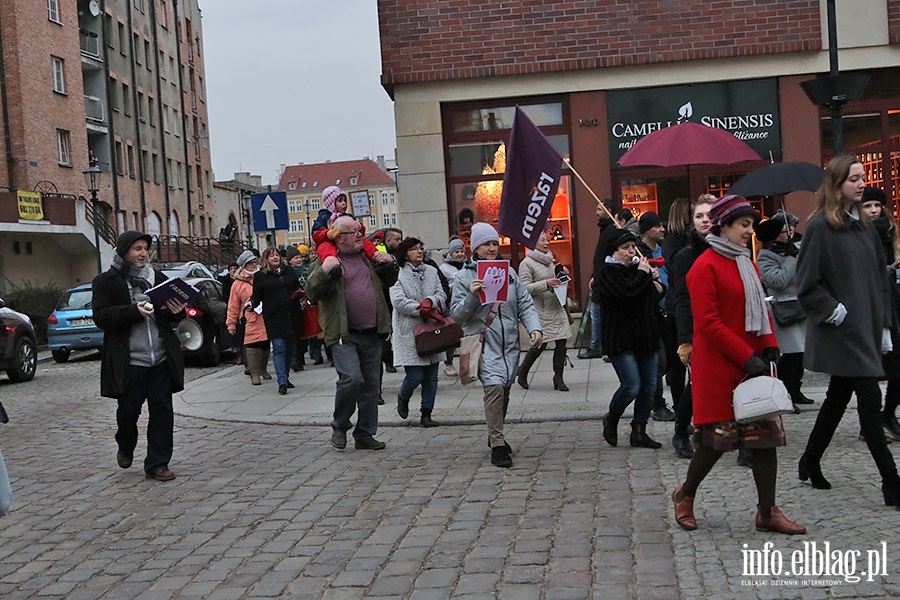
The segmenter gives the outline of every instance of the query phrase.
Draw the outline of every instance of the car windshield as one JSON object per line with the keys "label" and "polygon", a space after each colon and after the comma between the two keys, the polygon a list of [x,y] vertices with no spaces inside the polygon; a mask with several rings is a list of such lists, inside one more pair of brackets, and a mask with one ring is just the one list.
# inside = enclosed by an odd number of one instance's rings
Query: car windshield
{"label": "car windshield", "polygon": [[92,292],[89,288],[84,290],[71,290],[64,293],[57,306],[57,310],[70,310],[91,308]]}

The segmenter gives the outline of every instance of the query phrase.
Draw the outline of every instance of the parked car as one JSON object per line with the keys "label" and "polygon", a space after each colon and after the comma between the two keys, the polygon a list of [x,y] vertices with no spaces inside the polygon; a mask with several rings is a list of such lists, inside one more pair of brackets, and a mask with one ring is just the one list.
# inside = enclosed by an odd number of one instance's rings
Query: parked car
{"label": "parked car", "polygon": [[36,371],[37,359],[37,347],[35,331],[29,316],[6,307],[4,301],[0,297],[0,369],[5,370],[10,380],[17,382],[24,382],[33,379]]}
{"label": "parked car", "polygon": [[189,278],[184,280],[199,290],[200,295],[189,303],[186,309],[187,317],[178,324],[178,335],[186,358],[195,358],[205,366],[215,366],[219,364],[223,352],[230,351],[233,345],[233,336],[228,333],[226,325],[227,305],[222,299],[221,283],[213,278]]}
{"label": "parked car", "polygon": [[102,348],[104,333],[94,324],[91,304],[92,300],[92,285],[88,283],[66,290],[61,296],[56,308],[48,319],[48,344],[55,362],[63,363],[68,360],[72,350],[98,350]]}
{"label": "parked car", "polygon": [[202,263],[195,261],[189,261],[184,263],[167,265],[160,269],[168,278],[179,277],[185,280],[192,278],[206,278],[215,279],[215,277],[210,269]]}

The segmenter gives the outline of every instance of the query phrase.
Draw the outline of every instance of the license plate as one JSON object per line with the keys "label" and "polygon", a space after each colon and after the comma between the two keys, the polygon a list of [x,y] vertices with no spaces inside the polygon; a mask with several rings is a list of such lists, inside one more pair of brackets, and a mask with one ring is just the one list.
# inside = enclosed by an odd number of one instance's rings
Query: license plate
{"label": "license plate", "polygon": [[94,322],[92,318],[80,318],[71,320],[70,324],[75,327],[90,326],[94,326]]}

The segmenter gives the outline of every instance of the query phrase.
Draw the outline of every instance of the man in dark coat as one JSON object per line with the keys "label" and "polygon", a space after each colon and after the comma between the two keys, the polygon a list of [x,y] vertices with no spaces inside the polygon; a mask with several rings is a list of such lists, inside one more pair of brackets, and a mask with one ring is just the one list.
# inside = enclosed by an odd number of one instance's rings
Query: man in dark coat
{"label": "man in dark coat", "polygon": [[163,481],[173,480],[176,476],[169,468],[173,447],[174,418],[171,395],[184,388],[184,361],[174,328],[185,315],[183,303],[171,298],[164,307],[154,307],[144,292],[167,278],[160,272],[155,272],[149,263],[148,251],[152,241],[150,236],[137,231],[126,231],[119,236],[111,268],[94,279],[92,303],[94,321],[104,333],[101,361],[101,396],[118,399],[116,440],[118,444],[117,463],[122,468],[130,468],[138,438],[137,423],[143,403],[147,400],[149,417],[147,435],[148,446],[144,469],[147,478]]}
{"label": "man in dark coat", "polygon": [[589,307],[591,319],[591,337],[589,347],[578,353],[577,358],[582,359],[588,359],[599,358],[603,356],[603,351],[601,339],[601,313],[599,292],[594,285],[597,275],[605,260],[605,249],[610,238],[615,235],[616,227],[609,215],[614,209],[611,199],[602,199],[606,211],[598,205],[596,211],[598,218],[598,228],[600,229],[593,259],[593,268],[590,283],[591,301]]}

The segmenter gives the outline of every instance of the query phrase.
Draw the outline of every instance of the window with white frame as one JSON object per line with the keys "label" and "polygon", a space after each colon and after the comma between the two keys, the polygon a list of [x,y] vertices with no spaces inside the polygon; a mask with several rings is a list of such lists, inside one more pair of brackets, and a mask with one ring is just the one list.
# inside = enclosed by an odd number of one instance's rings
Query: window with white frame
{"label": "window with white frame", "polygon": [[351,176],[350,179],[350,185],[353,186],[357,185],[357,177],[355,176]]}
{"label": "window with white frame", "polygon": [[383,215],[383,225],[386,226],[390,226],[390,215],[386,213],[386,214]]}
{"label": "window with white frame", "polygon": [[290,233],[302,233],[305,231],[304,226],[304,220],[290,220]]}
{"label": "window with white frame", "polygon": [[387,192],[383,192],[381,193],[382,199],[382,205],[384,206],[388,205],[388,196]]}
{"label": "window with white frame", "polygon": [[311,211],[319,212],[320,208],[320,199],[318,198],[312,198],[310,201],[310,207]]}
{"label": "window with white frame", "polygon": [[308,184],[309,183],[304,181],[301,185],[301,188],[306,188]]}
{"label": "window with white frame", "polygon": [[51,56],[51,60],[53,83],[53,91],[62,94],[66,94],[65,83],[64,59],[55,56]]}
{"label": "window with white frame", "polygon": [[370,207],[374,207],[375,203],[375,196],[374,194],[370,194],[368,195],[369,201],[369,205]]}
{"label": "window with white frame", "polygon": [[391,225],[397,225],[397,217],[395,213],[392,213],[391,216]]}
{"label": "window with white frame", "polygon": [[370,221],[370,226],[373,227],[377,226],[377,216],[375,215],[370,215],[369,219]]}
{"label": "window with white frame", "polygon": [[59,0],[48,0],[48,19],[52,21],[57,23],[61,23],[60,18],[60,13]]}
{"label": "window with white frame", "polygon": [[394,192],[390,192],[389,195],[389,200],[391,205],[394,205],[395,203],[395,194]]}
{"label": "window with white frame", "polygon": [[70,132],[66,130],[57,129],[58,161],[60,165],[71,166],[71,156],[70,152],[71,144]]}
{"label": "window with white frame", "polygon": [[293,191],[294,190],[296,189],[296,183],[294,182],[290,182],[288,188]]}
{"label": "window with white frame", "polygon": [[303,208],[303,204],[301,200],[289,200],[288,203],[289,212],[302,212]]}

